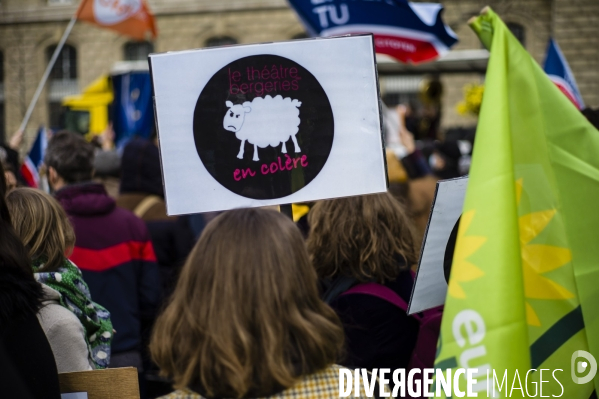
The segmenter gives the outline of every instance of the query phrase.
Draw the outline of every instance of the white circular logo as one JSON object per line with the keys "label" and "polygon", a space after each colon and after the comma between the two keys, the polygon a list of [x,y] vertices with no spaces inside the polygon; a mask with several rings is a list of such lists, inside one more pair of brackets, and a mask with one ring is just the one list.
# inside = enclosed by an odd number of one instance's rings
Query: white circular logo
{"label": "white circular logo", "polygon": [[141,9],[141,0],[94,0],[93,9],[96,21],[105,25],[112,25],[123,21],[135,14]]}
{"label": "white circular logo", "polygon": [[[597,364],[596,360],[592,354],[583,350],[578,350],[573,353],[571,359],[571,374],[573,381],[577,384],[585,384],[591,381],[595,376],[597,372]],[[588,366],[590,366],[589,373],[585,376],[579,378],[577,374],[582,374],[586,371]],[[579,360],[579,359],[584,357],[585,361]]]}

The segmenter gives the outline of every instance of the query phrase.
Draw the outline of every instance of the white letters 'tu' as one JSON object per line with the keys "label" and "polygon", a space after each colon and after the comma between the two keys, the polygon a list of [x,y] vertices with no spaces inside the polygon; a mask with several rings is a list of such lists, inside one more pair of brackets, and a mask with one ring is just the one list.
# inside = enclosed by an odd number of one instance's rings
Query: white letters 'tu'
{"label": "white letters 'tu'", "polygon": [[329,20],[326,15],[328,11],[331,22],[337,25],[342,25],[348,22],[350,17],[348,5],[344,4],[340,4],[340,16],[335,5],[325,5],[314,8],[313,11],[314,13],[318,14],[320,26],[324,29],[329,27]]}
{"label": "white letters 'tu'", "polygon": [[341,4],[340,7],[341,11],[341,15],[340,18],[337,14],[337,10],[336,6],[333,5],[329,6],[329,13],[331,20],[334,24],[341,25],[342,25],[348,22],[350,17],[349,12],[348,6],[345,4]]}

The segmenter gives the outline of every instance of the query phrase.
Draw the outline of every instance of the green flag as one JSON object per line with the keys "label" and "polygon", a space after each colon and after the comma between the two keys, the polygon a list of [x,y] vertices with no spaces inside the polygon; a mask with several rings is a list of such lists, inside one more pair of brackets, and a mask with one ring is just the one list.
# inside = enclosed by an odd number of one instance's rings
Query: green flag
{"label": "green flag", "polygon": [[[529,397],[552,396],[573,399],[587,399],[592,395],[599,378],[585,382],[584,376],[592,375],[593,361],[582,357],[581,350],[599,355],[599,213],[596,204],[599,199],[599,133],[549,79],[494,12],[488,8],[470,24],[491,52],[486,76],[484,97],[479,118],[468,187],[457,239],[442,326],[436,367],[441,368],[478,368],[477,397],[506,397]],[[459,385],[465,389],[466,383],[464,378]]]}

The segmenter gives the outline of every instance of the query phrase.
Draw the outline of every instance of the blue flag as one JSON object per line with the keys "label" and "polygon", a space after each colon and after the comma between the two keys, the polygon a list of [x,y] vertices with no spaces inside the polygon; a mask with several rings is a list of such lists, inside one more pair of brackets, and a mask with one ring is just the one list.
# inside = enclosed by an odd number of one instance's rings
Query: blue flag
{"label": "blue flag", "polygon": [[113,106],[113,126],[115,133],[115,140],[118,147],[122,147],[129,139],[135,136],[146,138],[150,137],[154,123],[154,116],[152,100],[152,89],[150,75],[148,72],[131,72],[113,76],[114,99]]}
{"label": "blue flag", "polygon": [[44,127],[40,127],[36,138],[29,152],[22,163],[20,173],[30,187],[38,188],[40,184],[40,177],[38,171],[43,162],[47,145],[47,132]]}
{"label": "blue flag", "polygon": [[582,109],[585,107],[584,102],[578,88],[573,74],[555,39],[550,38],[546,58],[544,65],[544,71],[554,83],[570,100],[578,109]]}
{"label": "blue flag", "polygon": [[443,5],[432,3],[413,3],[403,0],[288,0],[309,32],[313,36],[332,36],[349,34],[374,33],[376,52],[388,55],[404,63],[418,63],[432,60],[443,54],[457,42],[457,36],[441,19]]}

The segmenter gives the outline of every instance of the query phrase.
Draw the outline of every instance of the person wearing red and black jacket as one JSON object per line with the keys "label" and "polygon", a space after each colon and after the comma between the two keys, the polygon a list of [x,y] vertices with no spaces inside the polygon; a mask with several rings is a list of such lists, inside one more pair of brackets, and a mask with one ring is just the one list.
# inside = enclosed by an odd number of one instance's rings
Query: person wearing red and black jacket
{"label": "person wearing red and black jacket", "polygon": [[142,317],[151,317],[157,308],[161,292],[160,276],[149,233],[144,222],[132,213],[116,206],[115,201],[109,197],[101,184],[91,182],[93,172],[94,148],[80,136],[67,132],[60,132],[51,139],[46,150],[45,163],[48,168],[48,180],[57,200],[61,203],[73,224],[76,236],[76,243],[70,259],[82,270],[83,276],[89,287],[93,300],[110,311],[115,332],[112,344],[110,367],[136,366],[141,372],[141,337],[140,326]]}

